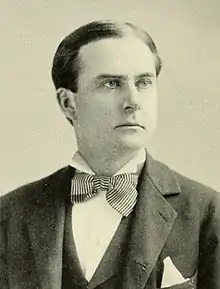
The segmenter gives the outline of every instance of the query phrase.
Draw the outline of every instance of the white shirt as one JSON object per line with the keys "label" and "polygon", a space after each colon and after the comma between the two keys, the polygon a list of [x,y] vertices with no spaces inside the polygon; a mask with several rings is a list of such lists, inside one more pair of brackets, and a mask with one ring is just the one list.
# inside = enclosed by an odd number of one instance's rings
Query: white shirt
{"label": "white shirt", "polygon": [[[84,203],[75,203],[72,210],[72,223],[74,239],[79,260],[84,274],[87,280],[90,281],[103,256],[121,221],[122,215],[120,214],[110,206],[106,200],[106,191],[99,191],[97,195]],[[115,175],[125,173],[130,173],[139,174],[144,164],[146,157],[145,149],[141,149],[138,154],[122,167]],[[85,172],[94,175],[94,173],[82,157],[78,151],[77,151],[73,157],[70,164],[73,167],[78,171]]]}

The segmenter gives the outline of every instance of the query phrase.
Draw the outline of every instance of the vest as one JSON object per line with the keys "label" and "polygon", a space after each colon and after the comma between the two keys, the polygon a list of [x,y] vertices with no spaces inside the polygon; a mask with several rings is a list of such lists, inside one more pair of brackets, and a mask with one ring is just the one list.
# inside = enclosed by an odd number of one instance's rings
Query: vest
{"label": "vest", "polygon": [[[75,289],[98,288],[112,288],[110,289],[121,288],[118,286],[121,281],[114,276],[105,279],[105,274],[107,276],[112,270],[112,266],[117,266],[119,271],[123,270],[123,265],[126,255],[128,248],[129,232],[129,228],[131,224],[132,214],[130,214],[127,218],[123,217],[118,227],[114,236],[109,245],[92,278],[89,282],[85,278],[80,265],[73,236],[72,225],[72,205],[68,204],[66,207],[66,213],[64,229],[63,256],[62,281],[62,289]],[[105,284],[111,280],[111,287]],[[112,287],[113,283],[117,284],[117,287]],[[120,274],[116,277],[119,278]]]}

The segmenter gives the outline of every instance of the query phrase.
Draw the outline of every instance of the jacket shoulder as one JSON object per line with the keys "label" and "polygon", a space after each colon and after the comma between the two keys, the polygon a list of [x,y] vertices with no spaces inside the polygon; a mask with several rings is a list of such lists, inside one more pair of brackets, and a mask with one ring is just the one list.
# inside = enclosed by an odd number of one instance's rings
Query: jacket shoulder
{"label": "jacket shoulder", "polygon": [[[216,210],[220,212],[220,192],[219,192],[208,186],[180,173],[166,165],[162,163],[158,162],[158,166],[164,171],[169,171],[169,174],[178,185],[180,189],[180,193],[178,196],[178,201],[176,205],[181,207],[185,212],[188,210],[192,212],[198,211],[198,213],[204,215],[207,213],[209,214],[210,210]],[[220,214],[219,217],[220,220]]]}
{"label": "jacket shoulder", "polygon": [[216,198],[220,197],[220,193],[215,190],[207,185],[204,184],[185,176],[175,171],[172,171],[178,182],[180,186],[182,192],[186,194],[195,195],[199,197],[200,198],[205,198],[203,199],[211,200],[212,198]]}
{"label": "jacket shoulder", "polygon": [[50,192],[49,188],[59,181],[62,177],[69,167],[65,167],[43,178],[30,183],[24,185],[15,189],[15,190],[9,192],[0,197],[0,222],[3,222],[20,211],[23,211],[23,215],[25,214],[25,210],[33,203],[37,203],[42,200],[42,197],[47,198]]}
{"label": "jacket shoulder", "polygon": [[202,210],[205,210],[209,207],[210,203],[216,204],[218,206],[220,198],[220,193],[216,191],[212,188],[178,172],[170,166],[152,158],[149,158],[149,167],[151,176],[154,182],[164,196],[164,192],[168,192],[168,194],[165,193],[165,197],[172,202],[173,198],[168,197],[176,194],[179,197],[173,199],[177,201],[176,206],[189,207],[193,210],[193,206]]}
{"label": "jacket shoulder", "polygon": [[172,168],[168,165],[164,163],[154,159],[150,156],[148,156],[147,170],[150,175],[156,184],[158,184],[160,189],[161,188],[167,190],[177,189],[178,190],[182,192],[180,193],[187,194],[199,194],[201,198],[202,197],[208,197],[211,195],[216,194],[216,191],[210,187],[195,180],[178,172],[178,171]]}

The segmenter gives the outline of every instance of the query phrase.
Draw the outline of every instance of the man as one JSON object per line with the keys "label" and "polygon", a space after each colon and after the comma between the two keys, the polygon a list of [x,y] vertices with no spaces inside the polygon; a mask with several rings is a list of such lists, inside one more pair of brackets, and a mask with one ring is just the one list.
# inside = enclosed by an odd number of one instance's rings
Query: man
{"label": "man", "polygon": [[220,197],[216,192],[171,170],[166,166],[152,159],[145,149],[146,142],[156,128],[157,112],[157,78],[161,69],[161,61],[152,38],[144,31],[130,23],[116,23],[109,21],[96,21],[81,27],[66,37],[58,47],[53,62],[52,75],[60,107],[75,130],[78,149],[68,166],[43,179],[24,186],[8,194],[1,199],[1,253],[0,288],[54,288],[128,289],[183,288],[220,289]]}

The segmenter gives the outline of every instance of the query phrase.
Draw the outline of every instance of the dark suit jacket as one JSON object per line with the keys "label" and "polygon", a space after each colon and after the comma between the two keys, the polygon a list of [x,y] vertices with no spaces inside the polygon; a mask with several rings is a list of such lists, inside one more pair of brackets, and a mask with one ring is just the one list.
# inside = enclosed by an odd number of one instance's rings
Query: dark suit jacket
{"label": "dark suit jacket", "polygon": [[[149,157],[140,178],[138,187],[139,195],[135,210],[129,218],[124,218],[124,228],[130,217],[132,219],[132,225],[127,243],[128,247],[125,260],[121,263],[120,256],[120,249],[117,245],[117,231],[94,277],[89,284],[89,288],[110,289],[147,289],[160,288],[163,271],[163,261],[168,255],[182,275],[190,280],[181,285],[169,288],[181,288],[220,289],[220,198],[218,193],[171,170],[165,165],[155,161]],[[61,289],[63,235],[66,203],[70,190],[70,183],[75,170],[69,166],[43,179],[20,188],[6,195],[0,199],[1,209],[0,218],[0,289],[26,289],[30,288]]]}

